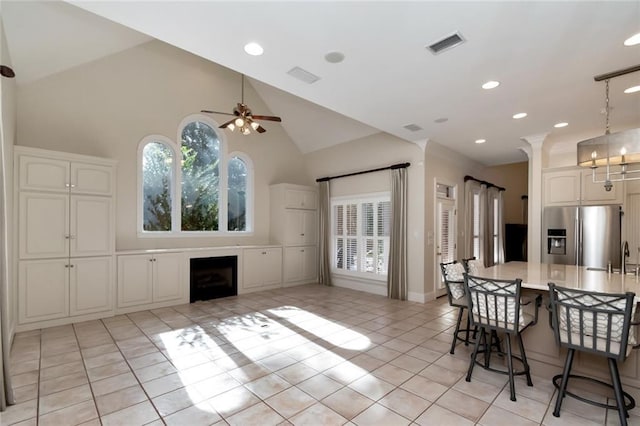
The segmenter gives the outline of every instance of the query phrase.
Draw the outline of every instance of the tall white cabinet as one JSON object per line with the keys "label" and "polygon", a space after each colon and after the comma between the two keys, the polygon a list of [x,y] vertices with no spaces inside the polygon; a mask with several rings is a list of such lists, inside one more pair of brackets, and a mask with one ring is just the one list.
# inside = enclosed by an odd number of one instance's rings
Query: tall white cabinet
{"label": "tall white cabinet", "polygon": [[115,184],[115,162],[111,160],[17,146],[14,150],[15,160],[17,252],[18,264],[18,325],[30,324],[57,319],[61,323],[81,315],[109,315],[113,312],[115,231],[114,210]]}
{"label": "tall white cabinet", "polygon": [[271,237],[274,242],[283,245],[283,285],[288,286],[316,282],[318,273],[318,193],[316,188],[312,187],[289,184],[277,184],[270,187],[270,197]]}

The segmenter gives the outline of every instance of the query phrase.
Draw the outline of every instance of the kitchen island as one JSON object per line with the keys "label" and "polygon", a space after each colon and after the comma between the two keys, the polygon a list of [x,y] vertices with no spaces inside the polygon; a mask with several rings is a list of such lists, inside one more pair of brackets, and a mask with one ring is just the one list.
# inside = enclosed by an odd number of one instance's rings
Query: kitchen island
{"label": "kitchen island", "polygon": [[[543,300],[538,323],[522,334],[532,374],[549,378],[562,372],[566,351],[557,346],[550,325],[550,317],[544,307],[548,305],[548,283],[552,282],[559,286],[597,292],[632,292],[636,294],[636,300],[640,302],[640,279],[633,275],[624,275],[589,269],[580,266],[519,262],[510,262],[479,270],[477,276],[498,279],[522,279],[523,294],[543,294]],[[606,359],[582,353],[577,353],[574,362],[575,374],[582,374],[599,377],[606,381],[610,380]],[[620,364],[620,373],[623,384],[640,388],[640,357],[635,349],[623,364]]]}

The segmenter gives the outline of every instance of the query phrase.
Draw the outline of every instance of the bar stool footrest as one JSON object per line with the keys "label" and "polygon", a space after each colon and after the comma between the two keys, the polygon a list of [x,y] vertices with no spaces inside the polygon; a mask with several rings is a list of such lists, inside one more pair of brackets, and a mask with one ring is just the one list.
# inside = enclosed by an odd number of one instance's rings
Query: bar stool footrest
{"label": "bar stool footrest", "polygon": [[[476,360],[475,364],[481,367],[486,370],[505,375],[509,375],[509,370],[503,370],[491,367],[485,365],[484,360]],[[509,355],[503,352],[490,351],[491,355],[495,355],[501,358],[505,358]],[[527,374],[526,369],[521,371],[513,371],[513,376],[523,375]],[[517,355],[512,355],[512,359],[514,359],[518,361],[524,365],[524,363],[521,357]],[[488,351],[483,349],[478,351],[478,354],[485,353]]]}
{"label": "bar stool footrest", "polygon": [[[586,403],[603,408],[615,410],[618,410],[617,405],[606,404],[591,400],[566,390],[565,394]],[[609,388],[614,389],[612,385],[603,381],[590,377],[570,374],[568,379],[586,380]],[[633,397],[623,390],[623,397],[625,400],[625,407],[627,411],[633,409],[636,405]],[[562,379],[562,374],[553,377],[552,381],[555,388],[559,390]]]}

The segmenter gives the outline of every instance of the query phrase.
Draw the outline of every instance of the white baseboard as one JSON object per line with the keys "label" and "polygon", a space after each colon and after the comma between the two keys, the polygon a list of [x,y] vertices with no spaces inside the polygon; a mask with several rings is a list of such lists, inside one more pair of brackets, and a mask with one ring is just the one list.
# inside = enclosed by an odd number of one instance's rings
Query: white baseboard
{"label": "white baseboard", "polygon": [[408,294],[408,300],[413,302],[424,303],[427,301],[426,298],[426,293],[410,292]]}

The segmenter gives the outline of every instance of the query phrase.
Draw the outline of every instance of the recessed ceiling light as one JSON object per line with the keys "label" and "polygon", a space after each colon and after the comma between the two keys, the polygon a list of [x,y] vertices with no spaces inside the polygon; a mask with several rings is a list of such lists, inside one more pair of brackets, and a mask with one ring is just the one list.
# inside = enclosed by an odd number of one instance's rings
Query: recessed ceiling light
{"label": "recessed ceiling light", "polygon": [[555,128],[562,128],[568,126],[568,123],[566,122],[559,122],[554,125]]}
{"label": "recessed ceiling light", "polygon": [[345,57],[345,55],[341,52],[335,51],[331,51],[333,52],[328,52],[324,57],[327,62],[332,63],[339,63],[343,61]]}
{"label": "recessed ceiling light", "polygon": [[513,116],[514,119],[519,119],[523,118],[527,116],[527,113],[521,112],[523,113],[518,113],[514,115]]}
{"label": "recessed ceiling light", "polygon": [[636,86],[630,87],[624,90],[624,93],[630,94],[631,93],[639,92],[640,90],[640,85]]}
{"label": "recessed ceiling light", "polygon": [[438,118],[433,121],[436,123],[443,123],[448,121],[448,118],[444,117],[440,117],[442,118]]}
{"label": "recessed ceiling light", "polygon": [[478,144],[482,144],[486,142],[486,140],[484,139],[479,139],[475,140],[475,143]]}
{"label": "recessed ceiling light", "polygon": [[264,50],[262,46],[255,42],[249,42],[251,43],[247,43],[244,47],[245,52],[250,55],[255,56],[259,56],[263,54]]}
{"label": "recessed ceiling light", "polygon": [[499,86],[500,84],[500,82],[496,81],[488,81],[482,85],[482,88],[487,90],[495,88]]}
{"label": "recessed ceiling light", "polygon": [[625,40],[624,43],[625,46],[631,46],[635,45],[640,44],[640,33],[638,33],[634,35]]}

